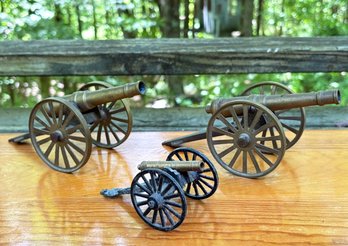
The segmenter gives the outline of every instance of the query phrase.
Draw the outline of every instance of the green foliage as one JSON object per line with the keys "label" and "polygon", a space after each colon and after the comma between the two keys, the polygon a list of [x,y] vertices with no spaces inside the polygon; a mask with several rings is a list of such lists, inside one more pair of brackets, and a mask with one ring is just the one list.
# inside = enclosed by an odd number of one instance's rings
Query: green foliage
{"label": "green foliage", "polygon": [[[0,0],[0,40],[70,39],[110,39],[133,38],[162,38],[161,28],[164,22],[160,12],[157,0],[78,0],[74,1],[62,0]],[[242,75],[188,76],[180,77],[184,93],[180,94],[173,94],[169,87],[165,76],[144,76],[140,77],[124,76],[115,77],[109,76],[68,77],[50,77],[48,87],[40,78],[22,77],[0,78],[0,106],[5,107],[31,107],[45,95],[59,96],[76,90],[80,84],[95,80],[103,80],[116,85],[141,79],[145,81],[149,87],[147,95],[142,102],[136,102],[136,104],[159,107],[176,105],[187,106],[203,106],[215,98],[237,96],[250,84],[265,81],[276,81],[284,83],[297,92],[322,90],[330,88],[341,88],[343,104],[348,104],[348,89],[348,78],[347,73],[285,73],[283,74],[252,74]],[[254,0],[254,34],[256,34],[256,25],[260,25],[260,36],[319,36],[348,35],[348,2],[344,0],[301,0],[297,1],[287,0],[265,0],[261,13],[258,7],[258,0]],[[190,38],[212,38],[210,34],[204,33],[197,14],[195,0],[181,1],[180,10],[180,18],[181,36],[184,37],[184,20],[188,20],[188,28],[186,35]],[[185,15],[184,2],[188,3],[186,8],[190,11]],[[258,24],[258,13],[263,17]]]}

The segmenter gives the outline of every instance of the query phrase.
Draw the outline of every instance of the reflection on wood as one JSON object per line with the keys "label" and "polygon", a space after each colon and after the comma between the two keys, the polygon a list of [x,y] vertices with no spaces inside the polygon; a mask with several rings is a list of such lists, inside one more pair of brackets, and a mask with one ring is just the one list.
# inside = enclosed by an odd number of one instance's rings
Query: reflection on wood
{"label": "reflection on wood", "polygon": [[348,183],[347,179],[348,173],[348,145],[347,141],[348,131],[342,130],[306,130],[303,136],[295,146],[287,151],[282,161],[275,171],[261,179],[253,180],[233,176],[217,164],[211,156],[204,140],[186,144],[206,154],[216,165],[220,179],[220,184],[216,193],[211,197],[203,201],[189,200],[188,205],[188,214],[183,224],[174,231],[167,233],[154,230],[145,224],[137,215],[128,196],[115,199],[106,199],[99,195],[100,189],[114,187],[128,187],[138,171],[136,167],[143,160],[164,160],[171,149],[162,148],[161,141],[187,134],[178,132],[154,133],[132,133],[128,141],[114,150],[108,150],[93,148],[91,157],[84,168],[73,174],[65,174],[53,171],[41,161],[32,148],[31,144],[17,145],[8,143],[7,139],[16,134],[0,134],[1,153],[0,178],[0,244],[36,244],[41,243],[62,245],[67,243],[86,244],[129,244],[133,245],[160,244],[164,245],[228,243],[238,245],[245,243],[252,244],[291,244],[295,245],[316,244],[348,244]]}

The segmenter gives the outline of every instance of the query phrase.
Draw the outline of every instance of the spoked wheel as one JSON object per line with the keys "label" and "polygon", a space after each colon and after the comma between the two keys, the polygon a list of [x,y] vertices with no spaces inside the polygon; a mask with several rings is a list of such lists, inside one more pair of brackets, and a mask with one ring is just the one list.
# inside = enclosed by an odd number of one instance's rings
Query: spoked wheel
{"label": "spoked wheel", "polygon": [[191,182],[185,185],[183,188],[185,195],[191,198],[196,199],[204,199],[209,197],[214,194],[217,189],[218,185],[218,181],[219,181],[217,172],[214,166],[206,156],[196,150],[189,148],[185,147],[181,147],[176,149],[169,154],[166,160],[169,161],[202,161],[204,164],[204,168],[200,171],[191,171],[187,174],[196,178]]}
{"label": "spoked wheel", "polygon": [[[277,117],[280,120],[281,124],[284,128],[286,139],[286,148],[288,149],[294,145],[300,138],[304,130],[305,124],[305,112],[304,108],[293,108],[295,109],[281,110],[277,110],[273,112]],[[264,82],[258,83],[253,85],[248,88],[243,92],[242,92],[241,96],[245,96],[254,94],[269,95],[276,95],[293,94],[294,92],[285,86],[279,83],[273,82]],[[269,132],[272,136],[272,129],[268,129]],[[266,135],[268,134],[266,131],[262,134]]]}
{"label": "spoked wheel", "polygon": [[164,231],[171,231],[180,225],[186,216],[187,206],[185,195],[177,181],[169,174],[159,169],[154,169],[150,168],[142,171],[136,175],[132,182],[131,189],[131,197],[134,208],[140,217],[149,225],[156,229]]}
{"label": "spoked wheel", "polygon": [[[114,101],[104,104],[98,106],[102,119],[91,124],[90,129],[92,134],[93,142],[96,146],[106,148],[114,148],[123,143],[129,136],[131,132],[132,128],[132,116],[129,105],[127,101],[122,99],[120,100]],[[87,90],[92,91],[112,87],[110,84],[103,82],[95,81],[97,82],[91,82],[85,85],[80,88],[81,91]]]}
{"label": "spoked wheel", "polygon": [[58,171],[68,173],[73,172],[81,168],[88,160],[91,154],[92,142],[89,129],[84,118],[78,109],[71,103],[59,98],[48,98],[36,104],[31,113],[29,120],[29,130],[32,143],[35,150],[41,159],[51,168]]}
{"label": "spoked wheel", "polygon": [[[249,178],[255,178],[263,176],[274,170],[280,162],[285,152],[286,142],[282,126],[274,114],[267,108],[263,105],[246,100],[238,100],[224,104],[220,109],[213,114],[208,124],[207,133],[208,146],[215,159],[227,170],[236,175]],[[265,136],[263,134],[267,130],[273,134]],[[273,154],[271,155],[265,155],[263,151]]]}

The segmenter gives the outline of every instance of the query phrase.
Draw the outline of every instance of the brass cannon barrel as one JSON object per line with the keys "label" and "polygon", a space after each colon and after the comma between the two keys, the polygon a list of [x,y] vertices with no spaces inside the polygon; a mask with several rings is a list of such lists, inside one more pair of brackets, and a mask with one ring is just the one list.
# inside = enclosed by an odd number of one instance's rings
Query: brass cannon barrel
{"label": "brass cannon barrel", "polygon": [[[306,93],[290,94],[280,95],[254,95],[237,97],[226,99],[219,99],[213,100],[211,104],[206,107],[206,112],[212,114],[221,108],[224,104],[235,101],[240,100],[247,100],[262,104],[268,108],[273,111],[278,110],[284,110],[288,109],[304,107],[308,106],[332,104],[340,104],[340,94],[339,90],[327,90],[325,91],[314,92]],[[241,114],[243,109],[236,107],[235,109],[237,114]],[[229,111],[225,111],[227,112],[222,112],[224,116],[230,115]]]}
{"label": "brass cannon barrel", "polygon": [[[140,81],[139,82],[129,83],[125,85],[97,90],[95,91],[78,91],[72,94],[61,97],[67,101],[74,102],[78,106],[79,110],[83,113],[92,109],[100,105],[110,102],[116,101],[120,99],[132,97],[136,95],[144,95],[146,90],[144,82]],[[56,107],[54,111],[57,111]]]}
{"label": "brass cannon barrel", "polygon": [[171,168],[175,170],[183,172],[188,171],[199,171],[203,169],[204,165],[204,163],[200,161],[142,161],[138,166],[138,170],[143,170],[147,168],[159,168],[157,169]]}

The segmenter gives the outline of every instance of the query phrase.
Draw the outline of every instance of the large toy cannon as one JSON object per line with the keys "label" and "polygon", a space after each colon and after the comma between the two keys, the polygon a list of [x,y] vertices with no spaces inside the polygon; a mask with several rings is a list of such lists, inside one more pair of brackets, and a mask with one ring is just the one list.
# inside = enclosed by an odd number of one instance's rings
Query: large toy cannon
{"label": "large toy cannon", "polygon": [[105,82],[91,82],[82,87],[78,92],[62,97],[53,97],[45,99],[35,105],[30,115],[29,122],[29,133],[23,134],[8,141],[18,143],[30,138],[34,148],[41,159],[50,167],[55,170],[68,173],[73,172],[81,168],[88,160],[90,156],[93,142],[96,146],[107,148],[113,148],[124,142],[128,137],[132,128],[132,117],[128,103],[122,99],[131,97],[135,95],[143,95],[146,91],[144,82],[129,83],[123,86],[113,87]]}
{"label": "large toy cannon", "polygon": [[137,167],[141,171],[134,177],[130,188],[123,188],[105,189],[100,192],[103,196],[112,198],[126,194],[130,194],[133,205],[138,215],[142,218],[144,222],[156,229],[164,231],[169,231],[174,229],[180,225],[185,218],[187,211],[187,204],[185,196],[195,199],[204,199],[209,197],[214,194],[218,186],[218,175],[216,170],[213,165],[205,155],[193,149],[187,148],[178,148],[169,154],[166,161],[149,161],[143,162]]}
{"label": "large toy cannon", "polygon": [[265,82],[254,85],[242,93],[242,96],[229,99],[218,99],[214,101],[210,105],[206,107],[206,112],[212,114],[206,131],[197,133],[163,142],[163,145],[174,147],[179,146],[184,143],[203,139],[207,139],[209,148],[216,161],[223,167],[230,172],[236,175],[249,178],[255,178],[263,176],[273,171],[278,165],[282,159],[286,149],[292,147],[299,139],[303,132],[305,124],[305,113],[303,107],[315,105],[334,104],[339,104],[340,100],[340,92],[337,90],[333,90],[309,93],[292,94],[293,92],[281,84],[273,82]]}

